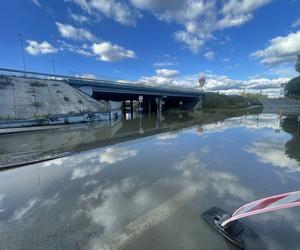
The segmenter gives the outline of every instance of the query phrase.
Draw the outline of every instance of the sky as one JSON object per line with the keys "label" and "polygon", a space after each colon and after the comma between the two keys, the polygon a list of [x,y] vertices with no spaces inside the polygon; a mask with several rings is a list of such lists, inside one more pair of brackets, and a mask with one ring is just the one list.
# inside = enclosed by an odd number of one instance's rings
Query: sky
{"label": "sky", "polygon": [[0,67],[4,68],[23,69],[20,35],[22,36],[26,69],[30,71],[120,80],[130,80],[135,83],[140,82],[145,84],[181,87],[197,87],[199,75],[203,73],[206,77],[206,90],[230,94],[239,93],[243,91],[261,92],[273,96],[278,96],[281,84],[296,76],[294,65],[300,52],[300,0],[65,0],[57,1],[35,0],[1,0],[0,6],[1,10],[0,23],[1,36],[0,43]]}

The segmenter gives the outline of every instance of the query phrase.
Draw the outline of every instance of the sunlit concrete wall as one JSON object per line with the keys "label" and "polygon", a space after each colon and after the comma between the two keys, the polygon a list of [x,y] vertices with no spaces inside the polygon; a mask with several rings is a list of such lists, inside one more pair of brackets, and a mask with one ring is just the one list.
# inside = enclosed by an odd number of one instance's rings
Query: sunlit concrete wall
{"label": "sunlit concrete wall", "polygon": [[10,120],[25,119],[40,118],[51,115],[62,114],[74,114],[90,112],[105,112],[110,106],[107,102],[101,101],[97,101],[79,91],[62,81],[36,79],[32,78],[14,77],[0,77],[0,120]]}

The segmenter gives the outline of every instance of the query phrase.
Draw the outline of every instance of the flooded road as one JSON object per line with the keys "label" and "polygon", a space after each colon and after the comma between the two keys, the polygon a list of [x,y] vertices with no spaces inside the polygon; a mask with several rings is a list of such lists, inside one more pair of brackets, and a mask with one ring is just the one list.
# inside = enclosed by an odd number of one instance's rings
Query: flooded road
{"label": "flooded road", "polygon": [[[274,194],[299,190],[300,172],[300,135],[297,117],[280,117],[274,114],[248,115],[224,119],[211,114],[204,118],[181,116],[181,123],[178,115],[170,115],[161,120],[146,117],[120,123],[118,129],[111,130],[103,135],[96,135],[95,130],[78,130],[71,135],[64,134],[52,135],[52,143],[42,146],[44,140],[40,140],[39,148],[44,147],[43,154],[51,152],[58,153],[63,147],[59,142],[60,138],[71,136],[65,150],[73,153],[64,157],[19,168],[5,170],[0,172],[0,249],[175,249],[236,249],[205,224],[201,218],[201,214],[214,205],[230,212],[247,202]],[[260,249],[298,249],[300,226],[300,208],[286,210],[258,215],[241,221],[253,229],[260,238]],[[38,146],[29,143],[24,140],[19,147],[20,153],[32,152],[38,154]],[[2,159],[11,155],[10,148],[2,137]],[[249,243],[249,249],[258,249]],[[89,145],[89,150],[83,145]]]}

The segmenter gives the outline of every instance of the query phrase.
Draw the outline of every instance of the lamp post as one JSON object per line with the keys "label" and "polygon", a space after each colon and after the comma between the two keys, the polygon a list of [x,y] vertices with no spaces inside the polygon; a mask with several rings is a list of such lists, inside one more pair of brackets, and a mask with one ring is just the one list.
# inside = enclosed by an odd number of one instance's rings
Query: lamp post
{"label": "lamp post", "polygon": [[23,42],[23,38],[21,33],[19,33],[20,44],[22,57],[23,63],[23,68],[25,72],[26,70],[26,66],[24,53]]}

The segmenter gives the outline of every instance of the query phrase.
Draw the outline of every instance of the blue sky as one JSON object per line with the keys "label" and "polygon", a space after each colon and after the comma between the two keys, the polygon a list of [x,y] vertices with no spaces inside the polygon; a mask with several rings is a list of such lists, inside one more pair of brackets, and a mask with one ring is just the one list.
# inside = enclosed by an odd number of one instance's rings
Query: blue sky
{"label": "blue sky", "polygon": [[277,93],[280,83],[296,75],[293,66],[300,51],[300,0],[150,0],[73,0],[57,1],[35,0],[2,0],[0,4],[1,9],[0,24],[1,31],[0,48],[0,66],[10,68],[23,69],[18,32],[23,34],[26,64],[28,70],[52,73],[52,61],[54,61],[55,73],[62,74],[103,76],[119,79],[129,79],[142,81],[151,84],[195,86],[200,71],[207,75],[207,89],[235,93],[244,88],[255,90],[261,89],[271,94]]}

